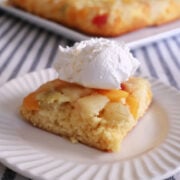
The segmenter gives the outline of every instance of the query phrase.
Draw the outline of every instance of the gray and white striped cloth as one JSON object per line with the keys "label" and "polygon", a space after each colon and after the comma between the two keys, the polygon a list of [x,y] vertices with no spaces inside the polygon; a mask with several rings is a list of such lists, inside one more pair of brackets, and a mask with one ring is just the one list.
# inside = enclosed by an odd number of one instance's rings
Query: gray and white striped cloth
{"label": "gray and white striped cloth", "polygon": [[[6,13],[0,10],[0,86],[11,79],[25,74],[34,71],[47,68],[51,66],[57,55],[57,48],[59,44],[64,45],[73,45],[74,41],[65,38],[46,30],[28,23],[20,19]],[[139,73],[145,76],[152,76],[156,78],[160,79],[166,84],[173,86],[179,90],[180,88],[180,31],[179,34],[154,42],[141,46],[132,49],[132,53],[140,60],[141,64],[141,68],[139,69]],[[0,180],[25,180],[27,179],[0,164]],[[168,180],[180,180],[180,175],[177,174],[172,177],[168,178]]]}

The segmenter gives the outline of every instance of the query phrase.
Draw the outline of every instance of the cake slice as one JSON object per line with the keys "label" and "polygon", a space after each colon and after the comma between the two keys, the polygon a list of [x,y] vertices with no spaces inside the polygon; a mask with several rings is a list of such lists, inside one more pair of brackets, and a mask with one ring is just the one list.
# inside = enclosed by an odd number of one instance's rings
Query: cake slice
{"label": "cake slice", "polygon": [[152,96],[150,85],[148,81],[142,78],[132,77],[129,80],[121,84],[121,89],[109,90],[90,88],[56,79],[46,83],[24,98],[20,111],[25,120],[32,124],[32,125],[50,132],[67,138],[74,142],[80,142],[104,151],[115,152],[120,150],[120,146],[122,141],[127,134],[136,124],[138,119],[144,114],[151,102]]}

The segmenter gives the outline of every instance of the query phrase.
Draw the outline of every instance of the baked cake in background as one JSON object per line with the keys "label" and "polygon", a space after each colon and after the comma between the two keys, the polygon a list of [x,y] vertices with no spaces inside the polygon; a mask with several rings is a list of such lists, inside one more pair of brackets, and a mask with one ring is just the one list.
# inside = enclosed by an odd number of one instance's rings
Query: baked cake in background
{"label": "baked cake in background", "polygon": [[9,0],[9,3],[14,6],[22,9],[31,13],[39,16],[59,23],[87,34],[95,36],[102,36],[111,37],[120,35],[141,28],[149,26],[154,26],[166,23],[180,18],[180,0],[40,0],[42,1],[34,0]]}

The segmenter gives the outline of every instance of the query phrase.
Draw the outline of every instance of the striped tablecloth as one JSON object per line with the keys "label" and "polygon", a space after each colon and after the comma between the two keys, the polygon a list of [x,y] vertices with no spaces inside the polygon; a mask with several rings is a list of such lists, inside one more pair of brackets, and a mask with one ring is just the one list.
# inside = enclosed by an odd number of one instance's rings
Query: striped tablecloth
{"label": "striped tablecloth", "polygon": [[[30,72],[50,67],[57,55],[57,48],[59,44],[64,45],[73,45],[74,41],[65,38],[35,26],[24,21],[20,19],[14,17],[4,12],[0,11],[0,86],[12,79]],[[141,61],[141,67],[138,72],[146,76],[152,76],[159,79],[168,85],[173,86],[179,90],[180,88],[180,31],[179,34],[154,42],[141,46],[132,49],[133,54]],[[0,164],[0,180],[23,180],[27,179]],[[180,180],[180,174],[177,174],[172,177],[169,177],[168,180]]]}

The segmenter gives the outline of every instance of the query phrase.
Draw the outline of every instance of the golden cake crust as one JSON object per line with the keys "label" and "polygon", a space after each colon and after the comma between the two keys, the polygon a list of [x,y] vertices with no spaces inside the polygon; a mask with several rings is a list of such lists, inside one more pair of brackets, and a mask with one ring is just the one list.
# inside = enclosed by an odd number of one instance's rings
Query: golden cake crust
{"label": "golden cake crust", "polygon": [[99,1],[95,0],[86,0],[88,1],[80,0],[43,0],[39,1],[35,0],[9,0],[11,4],[12,4],[29,12],[48,19],[55,21],[71,28],[76,29],[84,33],[92,35],[101,36],[117,36],[124,33],[143,27],[162,24],[180,18],[180,2],[177,0],[127,0],[103,0]]}
{"label": "golden cake crust", "polygon": [[74,84],[67,83],[59,80],[49,81],[36,90],[24,98],[20,111],[25,120],[37,127],[52,133],[69,138],[71,141],[76,142],[78,141],[101,150],[108,151],[118,151],[120,148],[120,144],[129,131],[136,125],[138,119],[144,114],[152,99],[151,89],[149,83],[145,79],[139,78],[131,78],[130,80],[122,84],[122,90],[119,90],[119,96],[116,89],[115,95],[113,90],[100,90],[87,88]]}

